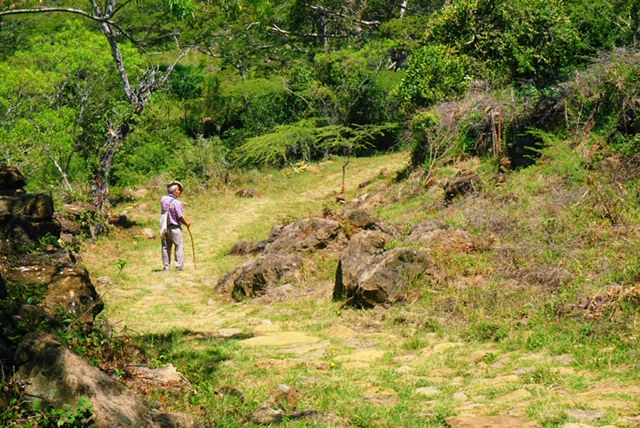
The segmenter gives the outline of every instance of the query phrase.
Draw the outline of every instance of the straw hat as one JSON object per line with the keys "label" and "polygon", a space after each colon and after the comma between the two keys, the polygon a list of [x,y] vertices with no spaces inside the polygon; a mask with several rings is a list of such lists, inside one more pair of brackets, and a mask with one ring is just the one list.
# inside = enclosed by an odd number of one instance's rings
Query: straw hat
{"label": "straw hat", "polygon": [[184,187],[182,183],[176,180],[175,180],[168,184],[167,185],[167,189],[174,185],[177,185],[181,193],[182,192]]}

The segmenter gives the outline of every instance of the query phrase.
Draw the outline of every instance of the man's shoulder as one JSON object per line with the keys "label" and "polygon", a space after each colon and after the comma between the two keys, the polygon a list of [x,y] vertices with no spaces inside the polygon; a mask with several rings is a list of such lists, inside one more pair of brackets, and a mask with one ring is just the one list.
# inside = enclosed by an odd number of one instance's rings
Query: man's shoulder
{"label": "man's shoulder", "polygon": [[171,203],[175,202],[179,203],[178,199],[170,195],[165,195],[161,198],[161,202],[166,203]]}

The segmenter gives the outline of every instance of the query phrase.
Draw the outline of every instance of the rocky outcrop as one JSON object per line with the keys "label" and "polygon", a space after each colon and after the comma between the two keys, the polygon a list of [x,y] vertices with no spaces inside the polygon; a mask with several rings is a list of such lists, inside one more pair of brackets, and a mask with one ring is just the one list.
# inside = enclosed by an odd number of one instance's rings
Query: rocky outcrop
{"label": "rocky outcrop", "polygon": [[268,238],[260,242],[238,241],[230,250],[230,254],[235,255],[276,254],[301,252],[318,249],[342,249],[346,244],[347,240],[339,222],[333,220],[321,218],[307,218],[289,224],[285,226],[280,225],[273,227]]}
{"label": "rocky outcrop", "polygon": [[81,357],[70,350],[52,335],[40,332],[35,332],[26,336],[18,347],[15,358],[20,367],[18,375],[24,382],[26,395],[33,402],[41,400],[47,404],[59,408],[66,404],[74,406],[81,396],[87,397],[92,405],[97,426],[149,427],[153,425],[151,413],[144,403],[124,386],[92,366]]}
{"label": "rocky outcrop", "polygon": [[58,238],[60,234],[60,225],[53,220],[53,202],[49,194],[21,194],[14,196],[0,196],[0,243],[7,252],[24,248],[30,243],[36,243],[43,237],[49,235]]}
{"label": "rocky outcrop", "polygon": [[0,195],[5,196],[14,196],[25,193],[23,188],[26,184],[25,178],[17,168],[4,165],[0,165]]}
{"label": "rocky outcrop", "polygon": [[194,427],[198,424],[190,417],[183,415],[159,414],[154,415],[144,402],[125,386],[105,374],[68,348],[53,335],[41,332],[33,332],[26,336],[19,345],[15,358],[20,367],[18,375],[25,386],[24,392],[27,399],[32,402],[41,401],[45,404],[60,408],[66,405],[75,405],[81,397],[85,397],[91,402],[96,427]]}
{"label": "rocky outcrop", "polygon": [[348,287],[356,283],[358,279],[374,257],[384,252],[384,247],[392,238],[392,236],[381,232],[373,231],[357,233],[352,239],[342,254],[338,264],[334,289],[333,292],[333,299],[337,300],[344,297]]}
{"label": "rocky outcrop", "polygon": [[379,231],[390,235],[397,238],[402,235],[401,231],[394,225],[383,221],[375,217],[365,210],[357,209],[356,210],[350,211],[345,214],[346,219],[352,225],[357,228],[364,230]]}
{"label": "rocky outcrop", "polygon": [[246,297],[254,297],[264,295],[268,289],[287,283],[296,282],[300,281],[302,278],[301,270],[303,266],[303,261],[300,256],[289,254],[266,254],[254,260],[248,261],[238,266],[221,278],[216,287],[217,291],[223,293],[230,293],[234,298],[239,299]]}
{"label": "rocky outcrop", "polygon": [[4,252],[13,252],[27,247],[32,243],[36,243],[43,237],[49,235],[57,239],[60,235],[60,225],[53,218],[54,209],[52,197],[47,194],[26,194],[23,188],[26,183],[23,176],[17,169],[6,166],[0,166],[0,250]]}
{"label": "rocky outcrop", "polygon": [[419,249],[404,247],[385,250],[386,244],[390,242],[392,236],[379,232],[364,231],[354,236],[341,257],[337,271],[333,295],[335,300],[346,294],[348,305],[365,308],[394,303],[405,299],[409,293],[408,287],[415,281],[426,276],[437,276],[434,262],[427,253]]}
{"label": "rocky outcrop", "polygon": [[229,253],[232,255],[255,255],[264,252],[265,247],[267,243],[266,241],[255,242],[249,241],[239,241],[230,249]]}
{"label": "rocky outcrop", "polygon": [[333,246],[338,246],[346,244],[346,238],[338,221],[315,217],[306,219],[299,220],[286,226],[273,228],[265,248],[264,252],[268,254],[287,253],[317,249],[323,249]]}
{"label": "rocky outcrop", "polygon": [[[106,231],[103,221],[97,221],[97,211],[95,207],[87,202],[77,201],[70,204],[64,204],[61,210],[55,214],[56,220],[60,222],[62,237],[69,241],[69,236],[76,237],[83,234],[88,237],[95,238]],[[108,223],[124,227],[130,227],[129,222],[126,216],[113,216],[108,219]]]}
{"label": "rocky outcrop", "polygon": [[83,267],[76,264],[75,256],[69,250],[60,250],[50,254],[38,255],[37,260],[30,260],[36,257],[25,256],[21,261],[20,265],[4,269],[7,280],[19,285],[40,286],[43,290],[43,299],[37,306],[53,318],[68,315],[80,317],[82,322],[92,322],[95,316],[103,310],[103,303],[92,282],[88,271]]}

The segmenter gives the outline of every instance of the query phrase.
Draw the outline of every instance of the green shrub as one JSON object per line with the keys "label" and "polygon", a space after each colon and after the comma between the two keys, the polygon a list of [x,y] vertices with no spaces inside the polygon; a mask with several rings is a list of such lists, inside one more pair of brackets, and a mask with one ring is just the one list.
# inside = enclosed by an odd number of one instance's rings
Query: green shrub
{"label": "green shrub", "polygon": [[438,102],[457,97],[468,89],[467,63],[465,59],[456,55],[453,50],[441,45],[430,45],[422,48],[413,53],[409,59],[406,74],[395,92],[401,99],[411,107],[430,106]]}
{"label": "green shrub", "polygon": [[563,86],[563,99],[570,125],[578,131],[591,130],[607,138],[611,148],[619,153],[627,155],[637,153],[639,148],[636,135],[640,132],[640,119],[638,103],[640,96],[640,53],[621,49],[601,56],[584,72],[576,74],[572,80]]}
{"label": "green shrub", "polygon": [[230,172],[233,167],[231,154],[228,149],[218,137],[206,138],[198,137],[195,141],[185,147],[178,158],[168,166],[168,170],[171,176],[177,176],[204,181],[212,181],[218,184],[226,184],[229,179]]}

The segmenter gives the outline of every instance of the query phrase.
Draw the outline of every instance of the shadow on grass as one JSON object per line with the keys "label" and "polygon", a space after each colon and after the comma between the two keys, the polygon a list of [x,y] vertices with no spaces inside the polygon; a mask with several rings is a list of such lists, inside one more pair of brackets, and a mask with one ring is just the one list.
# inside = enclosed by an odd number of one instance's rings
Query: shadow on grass
{"label": "shadow on grass", "polygon": [[146,353],[150,362],[160,365],[171,363],[175,365],[178,369],[188,380],[193,381],[202,376],[209,377],[215,374],[223,362],[231,359],[232,354],[238,346],[237,341],[253,336],[245,333],[239,333],[229,337],[222,337],[218,335],[182,329],[162,334],[150,334],[138,336],[134,340]]}

